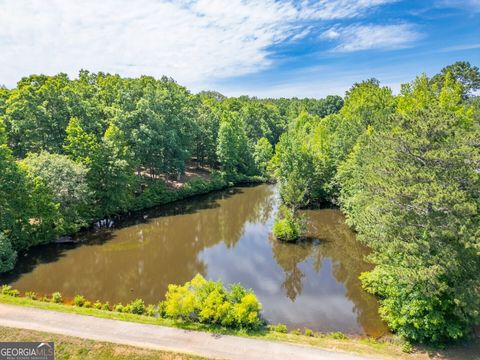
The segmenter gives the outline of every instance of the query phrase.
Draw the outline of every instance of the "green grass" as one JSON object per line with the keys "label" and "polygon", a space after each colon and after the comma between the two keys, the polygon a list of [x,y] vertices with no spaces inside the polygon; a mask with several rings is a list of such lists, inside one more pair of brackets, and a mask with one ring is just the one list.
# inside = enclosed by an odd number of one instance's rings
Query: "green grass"
{"label": "green grass", "polygon": [[170,360],[205,360],[206,358],[195,356],[163,351],[152,350],[129,346],[83,339],[37,331],[0,327],[0,337],[1,341],[15,342],[24,341],[35,341],[42,342],[53,341],[55,345],[55,359],[78,359],[93,360],[102,359],[125,360],[145,359]]}
{"label": "green grass", "polygon": [[[0,303],[31,307],[67,313],[72,313],[108,319],[113,319],[146,324],[166,326],[199,331],[205,331],[219,334],[232,335],[267,340],[286,342],[311,346],[327,349],[333,349],[343,351],[367,354],[384,355],[392,352],[392,345],[387,343],[378,342],[371,340],[375,345],[363,342],[360,338],[345,339],[339,340],[328,334],[317,334],[314,337],[289,333],[283,333],[272,331],[265,329],[253,331],[229,329],[205,324],[177,321],[170,319],[151,317],[143,315],[138,315],[86,308],[63,304],[57,304],[48,302],[44,302],[23,297],[15,297],[4,295],[0,295]],[[398,346],[394,349],[397,354],[402,354]]]}
{"label": "green grass", "polygon": [[29,299],[29,298],[0,295],[0,303],[31,307],[42,309],[75,314],[147,324],[164,326],[229,335],[239,336],[274,341],[285,342],[331,350],[348,352],[388,359],[413,359],[417,360],[439,358],[435,356],[451,359],[465,359],[480,360],[480,356],[476,355],[480,353],[480,341],[478,340],[451,348],[445,351],[436,349],[417,347],[412,354],[407,354],[402,351],[403,341],[397,337],[391,336],[379,340],[371,338],[339,336],[339,333],[315,333],[314,336],[299,335],[295,333],[285,333],[273,331],[266,329],[251,331],[230,329],[204,324],[177,321],[170,319],[153,317],[86,308],[63,304],[58,304]]}

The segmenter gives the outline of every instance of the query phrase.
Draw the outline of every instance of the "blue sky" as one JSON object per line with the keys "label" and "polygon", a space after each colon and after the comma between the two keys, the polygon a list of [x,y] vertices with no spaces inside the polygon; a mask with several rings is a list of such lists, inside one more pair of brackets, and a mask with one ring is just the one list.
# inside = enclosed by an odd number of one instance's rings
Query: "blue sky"
{"label": "blue sky", "polygon": [[101,0],[0,0],[0,84],[12,87],[23,76],[33,73],[53,74],[64,71],[74,78],[80,69],[118,73],[124,76],[152,75],[158,77],[166,74],[196,92],[205,89],[217,90],[227,95],[249,95],[263,97],[321,97],[331,94],[343,95],[353,82],[373,77],[397,91],[400,84],[409,81],[422,72],[432,75],[444,66],[459,60],[466,60],[480,67],[480,0],[316,0]]}

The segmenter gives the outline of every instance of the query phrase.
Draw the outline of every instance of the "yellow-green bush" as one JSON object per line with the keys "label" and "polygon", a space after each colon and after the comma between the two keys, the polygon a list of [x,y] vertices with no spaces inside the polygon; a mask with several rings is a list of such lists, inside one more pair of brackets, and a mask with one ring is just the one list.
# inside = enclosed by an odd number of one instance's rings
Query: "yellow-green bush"
{"label": "yellow-green bush", "polygon": [[229,289],[225,288],[221,282],[207,281],[201,275],[197,275],[191,281],[186,283],[182,286],[178,285],[169,285],[165,301],[158,307],[164,310],[165,316],[176,319],[180,319],[188,321],[198,321],[204,323],[220,325],[228,327],[251,328],[256,328],[261,325],[262,321],[260,315],[261,305],[252,291],[245,289],[239,285],[232,285]]}
{"label": "yellow-green bush", "polygon": [[75,306],[82,307],[83,307],[86,301],[85,297],[81,295],[76,295],[74,298],[73,302]]}
{"label": "yellow-green bush", "polygon": [[63,301],[63,300],[62,296],[60,292],[54,292],[53,294],[52,292],[51,301],[54,303],[62,303]]}
{"label": "yellow-green bush", "polygon": [[15,289],[14,289],[9,285],[2,285],[0,291],[1,294],[4,295],[16,297],[20,296],[19,295],[19,291]]}

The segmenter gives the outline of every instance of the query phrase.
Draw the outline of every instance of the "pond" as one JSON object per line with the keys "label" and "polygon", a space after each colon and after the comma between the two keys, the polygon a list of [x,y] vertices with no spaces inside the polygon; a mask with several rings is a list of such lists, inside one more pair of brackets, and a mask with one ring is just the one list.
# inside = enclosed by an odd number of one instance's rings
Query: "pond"
{"label": "pond", "polygon": [[0,278],[0,283],[8,283],[22,291],[35,291],[40,294],[48,294],[59,290],[66,298],[81,294],[92,300],[126,303],[136,298],[143,298],[147,304],[162,301],[169,283],[185,283],[199,273],[208,279],[221,280],[226,284],[239,283],[254,290],[263,306],[263,315],[270,323],[285,323],[290,329],[307,327],[319,331],[341,331],[346,333],[379,336],[387,331],[378,314],[378,304],[374,297],[362,290],[357,276],[371,267],[363,260],[369,250],[356,241],[355,235],[345,223],[341,211],[333,209],[304,210],[310,240],[297,244],[282,243],[272,237],[271,230],[278,203],[278,194],[275,185],[261,185],[252,187],[238,187],[156,208],[123,219],[109,228],[101,228],[79,235],[82,244],[53,244],[32,249],[20,259],[14,271]]}

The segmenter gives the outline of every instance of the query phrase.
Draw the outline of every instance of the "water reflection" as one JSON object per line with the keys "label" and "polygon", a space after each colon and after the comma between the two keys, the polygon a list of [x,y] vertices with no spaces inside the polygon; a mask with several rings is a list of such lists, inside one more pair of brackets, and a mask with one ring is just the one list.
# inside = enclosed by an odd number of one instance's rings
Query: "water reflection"
{"label": "water reflection", "polygon": [[344,223],[342,215],[336,210],[306,211],[309,236],[314,240],[298,244],[284,244],[273,239],[270,233],[276,208],[276,194],[274,186],[262,185],[254,187],[238,188],[156,209],[126,219],[111,229],[93,232],[84,236],[88,242],[80,245],[55,245],[36,248],[22,258],[14,272],[0,279],[2,283],[7,282],[21,290],[32,290],[42,293],[61,291],[66,297],[82,294],[92,299],[114,302],[127,302],[139,296],[151,304],[163,299],[168,283],[184,283],[198,273],[212,279],[220,279],[227,283],[239,282],[254,289],[263,304],[265,317],[272,322],[281,322],[293,327],[307,326],[315,329],[327,331],[337,330],[354,333],[377,335],[385,330],[378,317],[376,301],[360,289],[358,274],[369,267],[362,261],[367,250],[356,242],[354,235]]}

